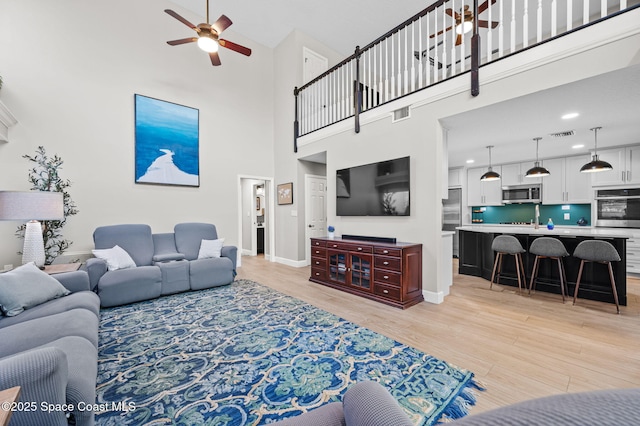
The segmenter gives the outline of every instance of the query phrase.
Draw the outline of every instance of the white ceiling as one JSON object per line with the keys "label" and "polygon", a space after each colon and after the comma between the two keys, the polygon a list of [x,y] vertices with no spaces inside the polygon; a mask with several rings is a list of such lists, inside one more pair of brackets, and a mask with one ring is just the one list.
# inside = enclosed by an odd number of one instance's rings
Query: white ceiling
{"label": "white ceiling", "polygon": [[[475,159],[474,165],[486,165],[488,161],[487,145],[493,145],[492,158],[494,164],[517,161],[527,161],[535,158],[535,137],[540,137],[540,158],[584,153],[593,147],[594,138],[590,128],[599,126],[598,147],[640,143],[640,66],[635,66],[620,71],[515,99],[496,105],[443,119],[443,125],[449,129],[449,167],[466,166],[466,160]],[[210,22],[223,13],[234,21],[230,30],[273,49],[294,29],[300,30],[346,57],[353,53],[356,45],[364,46],[431,4],[432,0],[325,0],[321,1],[281,0],[262,1],[252,0],[213,0],[210,4]],[[193,13],[184,16],[195,24],[205,21],[206,0],[171,0]],[[575,135],[559,139],[551,138],[548,134],[575,129]],[[565,121],[559,117],[569,112],[580,112],[580,117]],[[570,147],[578,143],[585,144],[584,148],[576,150]]]}

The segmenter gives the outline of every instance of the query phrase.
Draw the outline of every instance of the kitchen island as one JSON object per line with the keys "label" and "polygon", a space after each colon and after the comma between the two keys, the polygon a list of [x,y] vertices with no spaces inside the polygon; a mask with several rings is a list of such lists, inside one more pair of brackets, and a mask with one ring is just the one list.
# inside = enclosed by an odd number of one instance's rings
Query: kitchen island
{"label": "kitchen island", "polygon": [[[580,227],[557,227],[549,231],[545,225],[536,230],[533,225],[470,225],[459,227],[460,249],[459,274],[478,276],[490,280],[492,272],[495,255],[491,248],[494,237],[504,234],[516,236],[526,251],[523,255],[528,288],[535,256],[529,253],[529,247],[536,238],[546,236],[558,238],[565,246],[570,255],[564,258],[569,295],[573,295],[581,260],[571,256],[577,245],[584,240],[601,239],[610,242],[617,250],[622,260],[612,263],[620,305],[627,305],[626,284],[626,243],[629,233],[624,229]],[[578,298],[614,303],[607,268],[601,264],[585,263]],[[543,260],[540,265],[537,282],[536,290],[560,294],[561,292],[556,264],[548,260]],[[505,258],[500,284],[517,286],[515,264],[510,258]]]}

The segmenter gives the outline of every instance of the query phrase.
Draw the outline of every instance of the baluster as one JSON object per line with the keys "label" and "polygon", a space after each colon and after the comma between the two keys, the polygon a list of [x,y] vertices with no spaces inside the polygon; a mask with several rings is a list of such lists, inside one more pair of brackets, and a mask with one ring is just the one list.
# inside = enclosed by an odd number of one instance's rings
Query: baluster
{"label": "baluster", "polygon": [[515,0],[512,0],[512,6],[511,27],[510,38],[511,36],[510,45],[510,50],[509,54],[515,52],[516,46],[516,17]]}
{"label": "baluster", "polygon": [[566,30],[567,32],[571,30],[572,29],[573,13],[573,7],[572,9],[573,4],[573,0],[567,0],[567,11]]}
{"label": "baluster", "polygon": [[528,32],[528,21],[529,17],[528,10],[528,0],[524,0],[523,22],[523,48],[524,48],[528,47],[528,39],[529,41]]}
{"label": "baluster", "polygon": [[499,0],[499,17],[498,19],[500,23],[499,25],[498,40],[498,57],[501,58],[504,54],[504,23],[503,25],[504,19],[504,5],[503,0]]}
{"label": "baluster", "polygon": [[418,28],[418,52],[417,56],[418,64],[417,89],[422,89],[422,78],[424,70],[423,69],[422,46],[422,17],[419,17],[417,22]]}
{"label": "baluster", "polygon": [[621,0],[620,3],[620,9],[618,10],[623,10],[627,8],[627,0]]}
{"label": "baluster", "polygon": [[430,17],[436,15],[432,13],[426,16],[426,45],[424,51],[426,56],[423,59],[422,54],[422,49],[420,53],[421,61],[423,65],[425,77],[424,76],[425,85],[428,86],[431,84],[431,68],[429,60],[430,52],[430,39],[429,35],[431,34],[430,29]]}
{"label": "baluster", "polygon": [[556,0],[552,0],[551,5],[551,37],[552,37],[556,36],[557,32],[557,2]]}
{"label": "baluster", "polygon": [[536,23],[537,29],[536,34],[536,42],[539,43],[542,41],[542,0],[538,0],[538,3],[536,16]]}
{"label": "baluster", "polygon": [[[451,52],[450,50],[451,60],[451,67],[448,68],[451,70],[449,77],[456,74],[456,52],[457,46],[455,45],[457,37],[457,34],[455,26],[450,32],[452,37]],[[460,13],[464,16],[464,2],[465,1],[461,0],[460,5]],[[460,46],[464,46],[464,33],[461,33],[462,42]],[[461,24],[464,25],[464,18]],[[454,1],[453,6],[455,6],[455,0]],[[448,76],[443,76],[444,79]],[[456,10],[454,7],[454,11]]]}
{"label": "baluster", "polygon": [[373,95],[374,96],[373,90],[372,67],[372,57],[373,53],[372,49],[369,49],[368,52],[368,71],[367,69],[368,75],[368,85],[367,89],[369,101],[368,104],[369,104],[369,108],[373,108],[375,104],[374,103]]}
{"label": "baluster", "polygon": [[397,90],[397,97],[400,97],[402,94],[402,68],[401,70],[402,64],[402,41],[400,31],[397,34],[397,49],[398,51],[396,72],[397,70],[397,81],[398,85]]}
{"label": "baluster", "polygon": [[603,18],[607,16],[607,0],[601,0],[601,18]]}
{"label": "baluster", "polygon": [[386,103],[389,99],[389,89],[390,91],[389,84],[389,47],[388,42],[389,38],[385,39],[385,56],[384,54],[385,62],[385,84],[384,97]]}
{"label": "baluster", "polygon": [[416,82],[415,80],[416,76],[415,61],[414,62],[413,52],[415,52],[415,26],[417,21],[413,21],[411,24],[411,48],[408,52],[411,63],[410,82],[411,92],[415,92],[416,88]]}
{"label": "baluster", "polygon": [[589,21],[589,0],[583,0],[583,25],[586,25]]}
{"label": "baluster", "polygon": [[[447,45],[446,41],[448,37],[447,36],[447,32],[445,32],[443,37],[442,52],[441,63],[442,61],[442,71],[440,77],[442,80],[446,79],[447,59]],[[446,15],[444,12],[442,15],[442,26],[443,32],[446,28],[446,23],[445,21]],[[455,33],[455,31],[452,32]],[[437,69],[437,63],[436,66]]]}
{"label": "baluster", "polygon": [[487,43],[486,58],[485,63],[490,62],[493,58],[493,31],[491,27],[491,23],[493,22],[493,7],[489,6],[488,9],[488,19],[489,27],[487,33]]}
{"label": "baluster", "polygon": [[409,67],[408,58],[409,54],[408,37],[408,27],[405,27],[404,30],[404,94],[407,94],[409,91]]}

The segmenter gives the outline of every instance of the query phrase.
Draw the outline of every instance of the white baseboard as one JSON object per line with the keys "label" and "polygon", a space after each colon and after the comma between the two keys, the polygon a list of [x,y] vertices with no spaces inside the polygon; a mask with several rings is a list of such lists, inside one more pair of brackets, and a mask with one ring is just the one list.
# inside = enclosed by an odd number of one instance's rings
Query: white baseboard
{"label": "white baseboard", "polygon": [[283,264],[288,266],[295,267],[300,268],[298,267],[303,267],[307,266],[305,260],[301,260],[297,261],[289,259],[279,257],[275,257],[274,260],[275,262]]}
{"label": "white baseboard", "polygon": [[444,302],[444,294],[441,292],[434,292],[423,290],[422,292],[425,301],[431,303],[436,304],[440,304]]}

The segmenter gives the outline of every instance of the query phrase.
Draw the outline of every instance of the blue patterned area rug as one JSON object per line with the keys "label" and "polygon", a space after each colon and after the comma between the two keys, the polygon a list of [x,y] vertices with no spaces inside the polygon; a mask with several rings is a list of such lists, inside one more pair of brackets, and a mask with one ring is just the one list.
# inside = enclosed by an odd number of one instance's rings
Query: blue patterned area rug
{"label": "blue patterned area rug", "polygon": [[99,340],[97,402],[105,408],[95,416],[97,425],[255,425],[272,423],[281,418],[298,415],[332,401],[339,401],[350,384],[366,380],[375,380],[387,387],[417,425],[427,425],[466,415],[468,406],[475,404],[474,389],[480,389],[473,379],[473,374],[296,299],[251,281],[239,280],[231,285],[212,289],[167,296],[150,301],[102,310]]}

